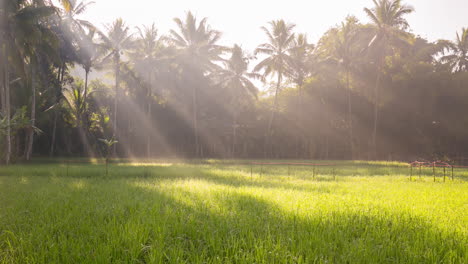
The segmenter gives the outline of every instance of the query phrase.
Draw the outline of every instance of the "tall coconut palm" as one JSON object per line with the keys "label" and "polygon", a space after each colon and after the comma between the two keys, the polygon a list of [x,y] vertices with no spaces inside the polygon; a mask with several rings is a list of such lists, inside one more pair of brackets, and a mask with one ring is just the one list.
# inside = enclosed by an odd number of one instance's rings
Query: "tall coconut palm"
{"label": "tall coconut palm", "polygon": [[[54,153],[56,137],[56,132],[58,116],[58,109],[63,97],[63,82],[67,69],[67,65],[77,62],[81,64],[85,69],[85,75],[88,76],[90,70],[86,70],[87,65],[90,60],[90,53],[93,53],[93,48],[90,44],[85,43],[90,36],[94,36],[95,28],[90,22],[79,18],[93,2],[89,2],[72,0],[59,0],[58,15],[56,21],[52,24],[52,28],[59,38],[59,46],[60,62],[57,66],[57,87],[55,87],[55,96],[54,105],[52,106],[54,117],[53,116],[52,136],[49,154],[52,156]],[[90,52],[86,51],[86,53],[84,48],[91,48]],[[88,28],[88,34],[84,31]],[[85,85],[87,88],[87,83],[85,80]]]}
{"label": "tall coconut palm", "polygon": [[198,123],[198,92],[201,81],[207,73],[217,70],[220,67],[214,62],[223,60],[220,55],[225,51],[225,48],[217,44],[221,37],[221,32],[211,29],[207,22],[207,18],[203,18],[199,23],[195,16],[190,12],[188,12],[184,21],[176,17],[174,21],[177,25],[178,31],[170,30],[170,41],[178,48],[179,52],[176,59],[181,63],[184,73],[189,80],[192,90],[192,121],[195,147],[194,151],[195,157],[200,154]]}
{"label": "tall coconut palm", "polygon": [[50,157],[54,155],[56,139],[56,134],[58,118],[58,114],[61,102],[63,98],[63,85],[67,71],[67,66],[77,62],[79,57],[75,37],[71,38],[69,37],[73,35],[71,29],[63,21],[60,17],[56,17],[55,23],[51,23],[51,27],[58,39],[58,52],[59,62],[54,66],[57,68],[56,73],[56,83],[51,87],[53,96],[52,106],[48,109],[53,111],[53,115],[52,132],[49,153]]}
{"label": "tall coconut palm", "polygon": [[226,90],[229,96],[233,114],[232,127],[232,138],[231,155],[235,157],[235,150],[238,124],[239,110],[246,106],[251,98],[257,98],[258,90],[251,80],[252,79],[260,79],[263,77],[257,73],[251,72],[248,71],[249,62],[253,57],[248,56],[240,46],[236,44],[231,49],[231,55],[229,59],[223,62],[224,68],[218,71],[216,75],[220,83]]}
{"label": "tall coconut palm", "polygon": [[376,58],[377,70],[376,83],[374,89],[374,115],[372,139],[372,150],[374,157],[377,155],[377,139],[378,119],[380,99],[379,96],[379,91],[382,71],[383,71],[385,61],[385,57],[391,55],[393,51],[390,44],[402,44],[410,42],[410,35],[404,31],[410,26],[404,16],[414,12],[414,8],[410,6],[402,4],[400,0],[373,0],[374,6],[372,9],[366,8],[363,9],[373,24],[373,29],[375,34],[368,46],[378,51]]}
{"label": "tall coconut palm", "polygon": [[351,16],[346,18],[346,21],[342,23],[340,27],[333,31],[331,31],[332,43],[332,47],[330,47],[330,57],[334,60],[336,64],[340,66],[345,73],[345,83],[347,92],[348,110],[348,123],[349,141],[351,158],[354,159],[355,155],[355,151],[353,130],[352,109],[352,90],[350,84],[350,75],[352,66],[358,58],[359,53],[358,50],[360,46],[358,45],[359,37],[359,29],[358,20],[354,17]]}
{"label": "tall coconut palm", "polygon": [[85,74],[83,96],[82,94],[83,106],[83,111],[79,112],[79,116],[76,117],[79,119],[78,128],[81,140],[85,148],[85,152],[89,154],[92,153],[89,141],[89,114],[87,109],[89,92],[88,84],[89,74],[93,68],[100,68],[100,61],[104,52],[102,46],[96,42],[96,30],[94,27],[88,26],[87,33],[84,28],[77,28],[77,47],[76,51],[77,55],[76,61],[83,67]]}
{"label": "tall coconut palm", "polygon": [[96,28],[89,28],[87,33],[83,31],[79,38],[79,46],[77,51],[78,55],[78,61],[82,66],[85,72],[84,93],[83,97],[86,113],[86,108],[88,92],[88,80],[89,74],[94,67],[99,67],[100,60],[103,54],[103,50],[100,44],[96,42]]}
{"label": "tall coconut palm", "polygon": [[[138,33],[138,37],[135,42],[135,49],[131,54],[131,58],[134,64],[135,69],[143,78],[147,84],[146,99],[147,122],[152,122],[152,111],[151,106],[153,101],[153,79],[158,67],[160,66],[164,51],[163,38],[159,37],[158,31],[154,23],[150,26],[137,27]],[[146,147],[147,157],[151,157],[151,131],[148,129]]]}
{"label": "tall coconut palm", "polygon": [[10,102],[10,87],[9,52],[11,39],[10,24],[12,22],[9,18],[10,15],[18,11],[14,6],[10,6],[6,5],[6,2],[1,2],[0,5],[0,66],[1,75],[0,73],[1,87],[1,111],[4,117],[3,121],[5,138],[6,140],[5,162],[7,165],[10,163],[11,149],[11,125]]}
{"label": "tall coconut palm", "polygon": [[283,80],[283,77],[289,66],[293,64],[292,60],[290,56],[292,47],[295,39],[295,35],[293,32],[295,25],[287,23],[283,20],[277,20],[269,22],[270,29],[263,27],[261,28],[267,36],[269,42],[259,45],[254,52],[255,55],[260,54],[268,56],[255,66],[254,71],[258,72],[263,70],[263,76],[266,77],[276,75],[277,79],[273,108],[272,108],[265,139],[264,154],[266,156],[269,143],[272,131],[272,126],[278,105],[278,95],[281,89],[281,84]]}
{"label": "tall coconut palm", "polygon": [[291,47],[289,51],[289,55],[291,59],[291,65],[288,65],[287,76],[296,84],[299,91],[301,94],[302,90],[304,81],[310,73],[310,64],[312,53],[316,46],[308,42],[307,34],[297,34]]}
{"label": "tall coconut palm", "polygon": [[464,72],[468,71],[468,28],[462,28],[460,35],[457,31],[455,42],[448,42],[447,47],[451,52],[451,54],[445,55],[440,59],[443,63],[447,63],[454,72]]}
{"label": "tall coconut palm", "polygon": [[[93,28],[93,25],[88,21],[78,18],[78,16],[83,14],[87,9],[90,5],[94,4],[94,1],[89,2],[85,1],[69,0],[60,0],[62,15],[62,19],[64,23],[72,30],[70,31],[76,33],[80,31],[84,27]],[[68,37],[73,38],[73,34]]]}
{"label": "tall coconut palm", "polygon": [[205,73],[219,69],[219,66],[214,62],[218,61],[222,61],[221,55],[227,48],[217,44],[222,36],[221,32],[212,29],[207,23],[207,18],[203,18],[199,23],[196,17],[190,12],[188,12],[184,21],[178,18],[173,18],[178,28],[178,32],[174,30],[170,30],[170,35],[169,39],[176,47],[180,49],[179,57],[186,66],[199,69],[200,72]]}
{"label": "tall coconut palm", "polygon": [[[103,42],[103,46],[107,51],[107,55],[104,59],[104,61],[111,58],[112,62],[111,63],[114,69],[115,81],[115,96],[114,101],[113,126],[113,137],[117,138],[118,131],[117,120],[120,77],[121,57],[124,53],[126,51],[132,47],[132,36],[129,28],[121,18],[117,18],[112,24],[106,26],[107,34],[100,34],[101,38]],[[114,145],[114,156],[116,153],[116,149]]]}
{"label": "tall coconut palm", "polygon": [[[65,32],[68,33],[67,39],[74,39],[78,46],[78,56],[77,58],[82,65],[85,71],[85,89],[84,100],[86,105],[87,85],[87,78],[92,67],[95,63],[99,54],[98,49],[99,46],[94,42],[96,33],[96,28],[88,21],[77,18],[84,13],[90,5],[94,4],[93,0],[91,2],[72,0],[60,0],[62,7],[62,26],[66,28]],[[84,30],[88,28],[88,33]]]}
{"label": "tall coconut palm", "polygon": [[[59,53],[59,41],[54,31],[49,28],[49,24],[40,22],[37,26],[37,30],[34,34],[30,31],[30,40],[27,44],[26,53],[29,59],[29,65],[30,71],[29,84],[31,88],[31,117],[30,115],[31,125],[27,131],[28,131],[26,139],[25,158],[28,162],[31,159],[33,148],[35,129],[34,129],[36,121],[36,110],[37,92],[38,84],[44,79],[40,77],[43,73],[43,67],[45,64],[56,65],[60,62]],[[52,8],[50,13],[52,15]]]}
{"label": "tall coconut palm", "polygon": [[[315,48],[315,45],[309,43],[306,34],[297,34],[293,44],[290,51],[290,55],[292,64],[288,66],[287,75],[297,87],[297,103],[298,109],[297,113],[296,118],[297,125],[302,124],[301,119],[303,113],[301,110],[303,106],[303,86],[305,79],[309,76],[312,69],[311,65],[312,55]],[[296,135],[296,156],[299,157],[299,149],[302,144],[301,139],[301,132],[297,130]]]}
{"label": "tall coconut palm", "polygon": [[[23,0],[15,0],[13,1],[2,1],[2,5],[0,5],[0,33],[2,41],[1,46],[4,65],[3,69],[5,102],[4,102],[7,127],[6,137],[7,149],[5,159],[7,165],[10,161],[11,153],[11,142],[10,113],[10,83],[11,69],[13,69],[24,85],[30,84],[32,90],[31,115],[31,128],[34,127],[35,117],[35,89],[36,81],[29,78],[34,77],[34,70],[37,48],[43,44],[42,50],[46,49],[45,43],[51,41],[53,35],[47,26],[43,23],[46,18],[52,15],[56,10],[52,7],[48,6],[42,1],[36,1],[32,2]],[[28,135],[29,141],[26,145],[26,158],[29,159],[32,149],[34,129],[29,129]],[[29,65],[33,71],[29,74],[27,68]],[[31,81],[27,82],[28,78]],[[54,49],[47,49],[50,51]],[[29,58],[29,60],[24,59]]]}

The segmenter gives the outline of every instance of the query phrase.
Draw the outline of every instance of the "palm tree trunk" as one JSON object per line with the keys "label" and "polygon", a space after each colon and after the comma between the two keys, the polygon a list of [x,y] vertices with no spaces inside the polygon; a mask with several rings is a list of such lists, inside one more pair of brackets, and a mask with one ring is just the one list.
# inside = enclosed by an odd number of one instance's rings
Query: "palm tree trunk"
{"label": "palm tree trunk", "polygon": [[31,158],[33,146],[34,138],[34,131],[33,127],[35,126],[36,108],[36,79],[35,77],[36,73],[34,60],[35,59],[31,60],[31,91],[32,95],[31,100],[31,126],[28,130],[28,136],[27,134],[28,142],[26,147],[25,158],[28,162]]}
{"label": "palm tree trunk", "polygon": [[56,109],[54,109],[54,118],[52,132],[52,140],[50,150],[49,156],[52,157],[54,154],[54,150],[56,138],[57,119],[58,114]]}
{"label": "palm tree trunk", "polygon": [[[120,68],[120,60],[119,55],[115,55],[115,90],[114,107],[113,126],[113,139],[117,138],[117,120],[118,106],[119,88]],[[116,156],[116,144],[114,144],[112,152],[113,152],[113,156]]]}
{"label": "palm tree trunk", "polygon": [[[275,115],[277,109],[278,101],[278,96],[282,79],[282,73],[280,70],[278,73],[277,86],[275,92],[274,102],[269,121],[267,130],[267,134],[265,139],[264,150],[264,158],[267,158],[267,149],[271,149],[271,145],[272,127],[274,121]],[[270,155],[273,153],[269,153]]]}
{"label": "palm tree trunk", "polygon": [[[3,69],[3,64],[1,65],[0,66],[1,73],[0,78],[1,82],[0,93],[0,110],[3,115],[5,112],[5,85],[6,79],[5,72]],[[1,56],[0,58],[1,60]]]}
{"label": "palm tree trunk", "polygon": [[330,88],[328,87],[326,87],[325,102],[325,115],[326,125],[325,130],[326,128],[325,135],[325,150],[324,159],[328,160],[329,158],[329,136],[331,131],[330,112]]}
{"label": "palm tree trunk", "polygon": [[[56,104],[54,111],[54,119],[52,133],[52,140],[50,148],[49,156],[51,156],[51,158],[54,154],[55,145],[56,141],[56,133],[58,114],[57,106],[58,104],[60,99],[58,98],[56,98]],[[59,86],[60,91],[62,88],[63,78],[65,70],[65,63],[63,63],[58,69],[58,75],[57,77],[59,85]]]}
{"label": "palm tree trunk", "polygon": [[80,124],[81,124],[83,129],[81,131],[84,144],[85,149],[85,153],[89,156],[91,153],[91,149],[88,138],[88,124],[87,105],[88,87],[88,83],[89,69],[85,69],[85,82],[84,86],[83,103],[83,111],[81,116],[79,117],[81,120]]}
{"label": "palm tree trunk", "polygon": [[198,158],[199,156],[199,147],[198,128],[198,116],[197,97],[197,85],[195,84],[193,86],[192,93],[192,97],[193,117],[193,128],[194,132],[195,150],[195,157]]}
{"label": "palm tree trunk", "polygon": [[6,165],[9,165],[11,156],[12,149],[11,148],[11,130],[10,101],[10,85],[9,78],[8,51],[6,46],[4,49],[4,78],[5,84],[4,82],[5,94],[4,92],[5,100],[5,113],[7,121],[6,136],[6,150],[5,161]]}
{"label": "palm tree trunk", "polygon": [[[147,114],[148,120],[146,121],[150,124],[152,124],[152,116],[151,105],[152,91],[151,73],[149,73],[148,80],[148,93],[147,110]],[[150,158],[151,154],[151,129],[150,129],[147,134],[147,140],[146,144],[147,152],[147,158]]]}
{"label": "palm tree trunk", "polygon": [[232,143],[231,152],[231,158],[234,158],[235,156],[235,149],[237,133],[237,115],[238,114],[234,113],[233,122],[233,129],[232,133],[233,133]]}
{"label": "palm tree trunk", "polygon": [[373,123],[372,144],[371,148],[372,152],[372,155],[375,160],[377,157],[377,133],[378,127],[379,107],[379,90],[381,75],[380,69],[378,69],[378,74],[376,79],[376,83],[374,91],[374,118]]}
{"label": "palm tree trunk", "polygon": [[[303,78],[299,78],[298,85],[298,109],[299,109],[297,117],[297,124],[299,124],[302,120],[302,114],[301,110],[304,108],[302,108],[303,100]],[[299,159],[301,156],[300,150],[301,150],[303,136],[301,132],[302,131],[302,127],[301,126],[301,130],[297,131],[296,134],[296,159]]]}
{"label": "palm tree trunk", "polygon": [[85,81],[84,88],[83,103],[84,111],[86,114],[87,102],[88,86],[88,80],[89,70],[85,69]]}
{"label": "palm tree trunk", "polygon": [[381,75],[384,68],[386,49],[387,51],[387,44],[386,46],[387,41],[385,37],[384,36],[383,43],[383,55],[380,56],[377,61],[377,70],[377,74],[376,83],[374,91],[374,114],[372,140],[372,153],[371,153],[374,159],[377,159],[378,153],[377,139],[379,115],[379,102],[380,104],[379,92],[381,79]]}
{"label": "palm tree trunk", "polygon": [[350,88],[350,82],[349,78],[350,72],[348,68],[346,70],[346,83],[348,95],[348,112],[349,132],[349,139],[350,149],[351,159],[354,160],[355,156],[354,140],[353,131],[352,112],[352,99],[351,95],[352,95]]}

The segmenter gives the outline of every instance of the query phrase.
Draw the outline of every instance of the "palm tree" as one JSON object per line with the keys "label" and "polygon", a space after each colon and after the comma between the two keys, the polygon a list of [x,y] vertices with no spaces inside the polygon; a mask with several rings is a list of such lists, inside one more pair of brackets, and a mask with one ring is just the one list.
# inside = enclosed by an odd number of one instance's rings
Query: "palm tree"
{"label": "palm tree", "polygon": [[[129,29],[121,18],[117,18],[112,24],[106,26],[107,31],[107,35],[103,34],[100,34],[104,46],[107,51],[108,49],[108,54],[104,60],[105,62],[107,58],[111,58],[114,69],[115,79],[115,91],[113,121],[113,137],[116,138],[117,132],[117,122],[118,106],[119,90],[120,78],[121,56],[124,52],[132,47],[132,36],[130,33]],[[114,156],[116,153],[116,149],[114,145]]]}
{"label": "palm tree", "polygon": [[233,110],[232,131],[233,136],[232,140],[231,154],[234,158],[237,133],[239,110],[245,107],[250,98],[257,98],[258,90],[257,88],[250,79],[259,79],[263,78],[259,74],[250,72],[248,71],[249,61],[253,58],[245,53],[240,46],[236,44],[231,50],[231,57],[227,60],[223,62],[224,68],[217,72],[216,74],[219,81],[227,91],[229,95],[231,105]]}
{"label": "palm tree", "polygon": [[468,28],[462,28],[460,35],[457,31],[455,42],[448,42],[447,47],[452,53],[448,55],[443,56],[440,60],[444,63],[448,64],[454,72],[459,72],[468,71]]}
{"label": "palm tree", "polygon": [[170,41],[179,49],[179,53],[177,59],[182,65],[184,72],[192,87],[192,114],[193,130],[195,145],[195,156],[199,156],[200,152],[198,129],[198,103],[197,99],[200,80],[204,79],[205,73],[216,71],[220,67],[214,62],[223,60],[220,56],[226,49],[216,43],[221,39],[221,33],[210,28],[207,24],[207,18],[203,18],[198,24],[196,17],[190,12],[188,12],[184,21],[176,17],[174,21],[177,25],[178,31],[170,30]]}
{"label": "palm tree", "polygon": [[181,52],[179,56],[183,63],[190,67],[197,68],[203,73],[219,69],[219,66],[214,62],[223,60],[220,55],[226,50],[226,48],[217,44],[222,35],[221,32],[212,29],[207,23],[207,18],[203,18],[200,22],[197,23],[197,18],[190,12],[188,12],[184,21],[178,18],[174,18],[174,21],[177,25],[179,32],[170,29],[170,35],[169,39]]}
{"label": "palm tree", "polygon": [[[6,134],[7,149],[5,159],[6,164],[10,164],[11,152],[10,95],[10,87],[12,72],[10,68],[14,69],[14,71],[25,86],[29,78],[32,91],[31,112],[31,123],[28,135],[29,140],[26,146],[26,158],[29,159],[32,149],[35,120],[35,89],[36,81],[34,80],[36,63],[36,51],[41,50],[53,51],[55,49],[51,48],[53,35],[47,25],[43,24],[44,20],[55,12],[55,8],[45,5],[44,1],[37,1],[33,2],[19,0],[5,1],[0,6],[0,24],[1,52],[4,63],[3,67],[4,85],[4,110],[6,118],[7,129]],[[32,68],[29,75],[26,69],[28,65]],[[25,59],[29,57],[29,61]]]}
{"label": "palm tree", "polygon": [[[34,130],[36,119],[36,115],[37,87],[40,80],[38,73],[41,69],[41,66],[46,62],[52,64],[56,64],[59,60],[58,43],[58,39],[55,33],[49,28],[48,24],[38,23],[36,29],[35,33],[30,32],[29,42],[27,43],[26,53],[29,59],[30,75],[29,79],[31,88],[31,114],[30,118],[31,122],[31,126],[27,130],[28,132],[26,136],[25,158],[28,162],[31,158],[33,147],[35,130]],[[52,7],[50,10],[50,15],[52,15]]]}
{"label": "palm tree", "polygon": [[281,85],[283,78],[283,76],[286,72],[289,66],[293,64],[292,60],[290,56],[296,35],[293,32],[295,25],[287,23],[283,20],[269,21],[270,29],[264,27],[260,28],[264,31],[268,38],[269,42],[259,45],[254,52],[255,55],[262,54],[269,56],[255,66],[254,71],[263,71],[263,76],[266,77],[276,74],[277,78],[276,91],[275,89],[274,103],[268,125],[264,148],[264,154],[266,157],[266,151],[270,141],[272,126],[278,105],[278,95],[281,89]]}
{"label": "palm tree", "polygon": [[83,97],[85,106],[85,111],[86,113],[86,108],[88,92],[88,80],[89,74],[93,67],[98,67],[103,53],[102,46],[95,42],[96,29],[90,27],[87,33],[83,32],[80,37],[78,51],[77,50],[78,56],[78,61],[82,66],[85,72],[84,93]]}
{"label": "palm tree", "polygon": [[[70,31],[76,33],[80,31],[84,27],[91,28],[95,27],[89,22],[76,17],[84,13],[91,4],[94,4],[94,1],[88,2],[84,1],[70,0],[60,0],[60,4],[62,5],[62,19],[65,24],[72,30]],[[73,37],[72,35],[68,37]]]}
{"label": "palm tree", "polygon": [[84,88],[83,89],[84,85],[82,81],[78,81],[71,84],[64,89],[63,94],[63,100],[66,104],[67,108],[67,114],[69,115],[69,119],[72,121],[72,125],[78,129],[78,135],[80,138],[83,148],[84,152],[88,155],[93,156],[87,134],[88,131],[86,126],[90,125],[86,123],[89,121],[83,117],[86,115],[87,107],[85,97],[86,91],[89,95],[93,94],[91,93]]}
{"label": "palm tree", "polygon": [[372,21],[375,34],[368,47],[376,48],[378,52],[376,61],[377,65],[377,72],[376,83],[374,89],[374,117],[372,139],[372,148],[374,156],[377,154],[377,135],[379,107],[380,98],[379,97],[379,89],[381,78],[386,56],[391,55],[390,42],[394,44],[404,44],[409,42],[410,35],[404,31],[410,26],[404,16],[414,12],[414,8],[410,6],[402,4],[400,0],[373,0],[374,4],[374,8],[364,8],[364,10],[367,15]]}
{"label": "palm tree", "polygon": [[106,178],[108,175],[108,173],[109,159],[112,146],[118,143],[119,142],[112,138],[108,139],[103,138],[99,138],[99,141],[106,145],[106,155],[105,159],[106,171]]}
{"label": "palm tree", "polygon": [[[56,22],[52,24],[53,30],[57,35],[59,39],[59,46],[60,62],[57,66],[57,84],[54,91],[55,97],[54,103],[50,109],[53,109],[53,114],[52,137],[50,147],[50,157],[54,154],[59,106],[63,97],[63,82],[67,69],[67,64],[71,64],[77,62],[82,65],[85,70],[85,86],[87,91],[87,80],[90,70],[93,66],[95,48],[88,39],[93,38],[96,30],[90,22],[77,18],[82,15],[93,2],[89,2],[72,0],[59,0],[60,6]],[[88,28],[88,34],[84,31]],[[87,92],[85,97],[87,99]]]}
{"label": "palm tree", "polygon": [[11,130],[10,97],[10,80],[9,75],[10,77],[9,64],[9,54],[8,50],[9,48],[7,42],[3,42],[3,38],[0,38],[2,41],[1,51],[2,55],[0,57],[3,62],[1,66],[2,74],[2,85],[3,83],[2,92],[2,111],[5,117],[5,121],[4,122],[5,126],[6,146],[6,150],[5,161],[6,165],[9,165],[11,156]]}
{"label": "palm tree", "polygon": [[[302,124],[301,122],[303,101],[303,87],[305,79],[310,75],[311,69],[312,53],[315,48],[314,45],[309,43],[306,34],[298,34],[295,39],[290,50],[290,55],[292,63],[288,68],[287,74],[290,79],[296,84],[298,93],[297,95],[298,111],[296,116],[297,120],[296,119],[297,125]],[[296,131],[296,156],[299,157],[299,149],[302,144],[301,141],[301,135],[300,131]]]}
{"label": "palm tree", "polygon": [[[67,37],[76,39],[78,46],[78,55],[77,59],[85,71],[85,82],[84,101],[86,106],[88,79],[89,71],[90,73],[92,67],[96,64],[99,57],[100,46],[94,42],[96,33],[96,28],[88,21],[77,18],[80,15],[84,13],[91,4],[94,4],[94,1],[89,2],[73,0],[61,0],[63,17],[62,18],[63,24],[66,25],[68,34],[74,35]],[[85,32],[84,28],[87,28],[89,32]]]}
{"label": "palm tree", "polygon": [[4,128],[4,132],[6,139],[6,149],[5,162],[7,165],[10,163],[11,149],[11,125],[10,102],[10,79],[9,60],[10,58],[9,51],[12,40],[10,25],[13,21],[9,19],[11,15],[17,12],[19,7],[12,6],[7,6],[5,2],[0,5],[0,61],[4,63],[0,63],[1,77],[1,85],[2,83],[1,94],[2,99],[1,104],[2,105],[1,110],[4,116],[3,123]]}
{"label": "palm tree", "polygon": [[57,68],[56,73],[56,82],[51,88],[53,96],[52,106],[48,109],[53,111],[53,119],[51,141],[50,146],[49,155],[53,156],[55,148],[56,134],[58,118],[58,113],[61,101],[63,98],[63,85],[67,71],[67,65],[72,64],[75,62],[79,61],[76,46],[76,39],[69,37],[73,35],[71,29],[65,24],[59,16],[54,23],[51,24],[51,28],[54,32],[58,39],[58,56],[59,62],[54,66]]}
{"label": "palm tree", "polygon": [[297,86],[301,93],[304,81],[310,73],[310,62],[312,53],[315,48],[316,47],[308,42],[307,35],[303,34],[297,34],[291,47],[289,51],[289,55],[291,59],[291,65],[288,65],[287,75]]}
{"label": "palm tree", "polygon": [[342,23],[338,29],[331,31],[332,42],[332,46],[330,49],[331,57],[337,65],[341,66],[345,73],[345,80],[347,93],[348,111],[349,141],[351,158],[354,159],[355,155],[355,150],[353,130],[352,109],[352,91],[350,85],[350,73],[359,53],[357,50],[360,47],[357,45],[359,35],[358,33],[359,27],[358,20],[354,17],[351,16],[346,18],[346,21]]}
{"label": "palm tree", "polygon": [[84,95],[83,82],[76,82],[78,83],[73,83],[69,86],[64,89],[63,97],[64,101],[70,110],[66,112],[69,114],[74,126],[80,127],[82,122],[82,117],[85,110]]}
{"label": "palm tree", "polygon": [[[158,31],[154,23],[150,26],[143,26],[142,28],[138,27],[138,38],[135,42],[135,50],[130,54],[134,63],[136,71],[141,75],[142,75],[147,85],[146,98],[147,98],[146,102],[147,122],[152,122],[152,111],[151,106],[153,102],[153,79],[160,69],[167,66],[167,56],[168,54],[167,49],[164,44],[164,38],[159,36]],[[148,159],[151,155],[151,132],[148,130],[146,148]]]}

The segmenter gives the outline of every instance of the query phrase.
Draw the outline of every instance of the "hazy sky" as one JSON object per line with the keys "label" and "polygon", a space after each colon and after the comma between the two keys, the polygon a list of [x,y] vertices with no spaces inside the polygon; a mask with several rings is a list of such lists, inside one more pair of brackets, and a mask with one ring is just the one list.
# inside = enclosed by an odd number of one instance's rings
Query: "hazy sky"
{"label": "hazy sky", "polygon": [[[122,17],[132,27],[155,22],[161,33],[167,33],[169,29],[175,28],[173,17],[184,17],[186,12],[190,10],[199,18],[208,17],[209,24],[214,28],[223,32],[223,44],[229,45],[234,43],[238,43],[251,52],[259,44],[265,42],[265,37],[259,28],[271,20],[282,18],[297,25],[296,32],[304,32],[308,34],[310,41],[316,42],[327,29],[339,23],[349,14],[356,15],[363,23],[368,21],[363,11],[363,7],[372,7],[372,0],[327,0],[323,1],[311,0],[290,0],[286,1],[266,0],[171,0],[160,1],[156,0],[132,0],[128,1],[112,0],[96,0],[82,17],[101,27],[103,24],[112,22],[116,17]],[[433,41],[440,38],[455,39],[455,32],[464,27],[468,27],[468,0],[409,0],[404,2],[413,6],[416,12],[408,16],[412,31]]]}

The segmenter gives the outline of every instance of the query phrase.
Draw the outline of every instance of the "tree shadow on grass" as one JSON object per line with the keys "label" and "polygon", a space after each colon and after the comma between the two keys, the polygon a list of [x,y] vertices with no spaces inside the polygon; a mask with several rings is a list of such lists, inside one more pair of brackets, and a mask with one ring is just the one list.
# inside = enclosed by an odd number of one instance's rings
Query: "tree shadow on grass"
{"label": "tree shadow on grass", "polygon": [[5,231],[0,236],[0,258],[18,263],[31,261],[55,263],[233,263],[466,263],[467,257],[466,246],[467,238],[460,234],[449,234],[442,231],[425,219],[407,213],[370,210],[357,211],[345,210],[346,205],[322,212],[304,206],[290,209],[282,207],[273,200],[267,200],[253,193],[231,189],[211,189],[204,192],[191,190],[189,186],[166,188],[165,184],[155,185],[152,178],[147,181],[135,179],[118,179],[94,186],[92,180],[85,180],[83,186],[79,188],[72,184],[55,188],[44,186],[38,191],[31,186],[22,191],[31,193],[20,204],[27,207],[28,218],[18,220],[13,211],[7,211],[11,217],[3,219],[2,225]]}
{"label": "tree shadow on grass", "polygon": [[[53,177],[86,178],[114,179],[129,178],[149,178],[159,180],[190,180],[195,179],[209,181],[217,184],[221,184],[236,187],[248,187],[270,189],[283,189],[307,191],[315,191],[325,193],[331,192],[338,187],[331,183],[350,179],[352,176],[333,176],[330,171],[318,171],[317,174],[323,173],[315,177],[309,170],[302,174],[294,175],[292,171],[290,176],[282,172],[275,174],[268,174],[250,173],[249,167],[220,167],[193,165],[181,165],[175,164],[171,165],[131,166],[110,166],[108,175],[105,174],[105,165],[78,165],[56,164],[53,165],[48,164],[29,166],[13,166],[0,169],[0,176],[15,176],[19,177],[28,176]],[[316,184],[319,182],[330,182],[331,184],[325,186]],[[453,181],[447,177],[447,182]],[[441,182],[440,178],[436,179]]]}
{"label": "tree shadow on grass", "polygon": [[[191,180],[204,180],[219,184],[229,185],[235,187],[246,187],[277,188],[309,191],[316,189],[325,192],[329,192],[329,188],[315,186],[313,182],[334,181],[333,177],[329,176],[322,176],[311,181],[312,177],[295,176],[285,177],[280,177],[255,174],[252,178],[246,171],[230,171],[214,169],[210,167],[196,166],[128,166],[109,166],[109,175],[105,175],[105,165],[88,165],[84,166],[72,165],[63,165],[52,166],[48,165],[11,168],[7,170],[0,170],[0,175],[21,177],[25,176],[40,177],[59,177],[83,179],[102,179],[106,180],[125,179],[151,179],[168,181]],[[302,181],[302,185],[288,181],[294,179]]]}
{"label": "tree shadow on grass", "polygon": [[173,227],[168,226],[170,232],[165,242],[169,247],[182,248],[184,253],[184,259],[189,262],[195,262],[194,253],[206,261],[223,260],[219,262],[248,263],[309,263],[314,262],[335,263],[463,263],[466,259],[466,238],[456,234],[446,234],[422,218],[398,212],[382,212],[376,216],[365,212],[337,211],[321,214],[304,214],[298,210],[285,211],[273,202],[250,194],[234,192],[214,192],[211,197],[179,189],[175,199],[161,190],[136,187],[140,191],[150,196],[155,194],[171,201],[167,206],[178,213],[169,215],[168,223],[175,223]]}

